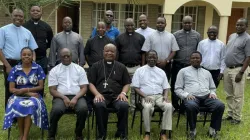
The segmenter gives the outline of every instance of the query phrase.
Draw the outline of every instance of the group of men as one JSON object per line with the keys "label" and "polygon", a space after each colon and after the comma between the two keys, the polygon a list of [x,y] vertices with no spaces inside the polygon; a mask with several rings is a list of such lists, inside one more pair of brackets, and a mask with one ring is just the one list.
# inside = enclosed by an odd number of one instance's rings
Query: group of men
{"label": "group of men", "polygon": [[[247,72],[245,72],[250,62],[250,36],[246,31],[248,24],[247,20],[243,18],[239,19],[236,24],[236,32],[230,36],[226,48],[223,42],[217,39],[218,29],[216,26],[210,26],[207,32],[208,38],[201,41],[201,35],[196,31],[192,29],[193,19],[189,16],[184,16],[182,26],[184,28],[172,34],[165,30],[167,20],[163,17],[158,17],[156,23],[156,30],[147,26],[148,22],[146,15],[140,15],[139,20],[140,29],[135,30],[135,24],[133,18],[127,18],[124,23],[125,28],[125,32],[120,34],[119,30],[111,24],[115,14],[110,10],[106,11],[104,17],[104,22],[98,22],[97,27],[93,31],[84,48],[82,36],[72,31],[72,19],[68,17],[63,18],[63,31],[54,36],[51,27],[41,19],[42,12],[40,6],[32,6],[30,10],[31,19],[22,25],[23,21],[23,12],[19,9],[15,9],[12,14],[13,23],[0,28],[0,59],[3,63],[4,67],[4,75],[6,80],[10,68],[17,64],[20,59],[20,50],[24,47],[28,46],[34,50],[35,56],[34,60],[47,72],[48,64],[51,68],[48,78],[48,83],[50,92],[53,97],[52,108],[50,115],[50,126],[48,136],[51,140],[55,139],[57,128],[57,123],[67,108],[71,108],[75,110],[77,117],[75,132],[77,140],[83,139],[82,132],[88,112],[88,103],[84,97],[88,90],[92,93],[93,97],[92,103],[96,114],[97,120],[98,134],[97,139],[100,140],[106,139],[108,115],[107,107],[113,106],[117,111],[118,120],[117,129],[115,136],[125,140],[128,134],[127,129],[129,105],[127,95],[131,87],[130,101],[132,110],[135,106],[135,99],[134,95],[137,94],[142,98],[141,103],[143,107],[143,115],[145,131],[145,140],[150,140],[150,124],[155,104],[163,110],[163,114],[160,135],[162,140],[167,140],[166,130],[172,130],[172,114],[174,110],[179,111],[185,110],[190,128],[190,139],[195,139],[196,133],[196,117],[199,111],[199,106],[207,106],[212,114],[211,119],[211,124],[208,133],[210,137],[217,138],[217,133],[221,128],[222,114],[223,116],[225,105],[217,98],[216,90],[223,75],[224,77],[224,86],[227,97],[228,113],[227,120],[231,120],[232,125],[241,123],[241,113],[243,102],[245,80]],[[10,94],[8,88],[8,83],[5,79],[5,90],[6,102]],[[85,59],[89,66],[90,71],[86,74],[83,68],[85,64]],[[168,94],[170,88],[171,93],[172,104],[170,103]],[[46,50],[50,48],[49,58],[47,61]],[[183,100],[183,107],[179,103],[179,99]],[[171,84],[168,82],[171,78]]]}

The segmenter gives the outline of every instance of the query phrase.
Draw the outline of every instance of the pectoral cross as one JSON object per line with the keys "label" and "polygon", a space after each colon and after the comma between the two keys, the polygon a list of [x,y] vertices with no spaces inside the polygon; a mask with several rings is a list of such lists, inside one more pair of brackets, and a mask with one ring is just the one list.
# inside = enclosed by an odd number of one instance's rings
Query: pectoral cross
{"label": "pectoral cross", "polygon": [[105,89],[108,84],[106,81],[106,79],[104,83],[103,84]]}

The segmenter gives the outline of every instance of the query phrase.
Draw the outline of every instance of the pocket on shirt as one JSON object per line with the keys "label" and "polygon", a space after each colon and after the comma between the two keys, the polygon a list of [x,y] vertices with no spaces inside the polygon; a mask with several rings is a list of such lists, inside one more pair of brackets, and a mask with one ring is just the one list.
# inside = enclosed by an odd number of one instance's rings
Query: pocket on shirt
{"label": "pocket on shirt", "polygon": [[29,42],[29,39],[27,38],[26,37],[23,41],[23,47],[30,47],[28,46]]}

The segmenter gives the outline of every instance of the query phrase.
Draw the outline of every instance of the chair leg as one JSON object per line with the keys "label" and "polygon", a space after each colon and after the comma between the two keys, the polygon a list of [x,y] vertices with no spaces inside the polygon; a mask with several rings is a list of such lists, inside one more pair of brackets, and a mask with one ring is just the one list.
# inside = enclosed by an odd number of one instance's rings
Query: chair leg
{"label": "chair leg", "polygon": [[134,123],[136,113],[136,109],[134,109],[132,121],[131,126],[132,129],[134,125]]}
{"label": "chair leg", "polygon": [[8,128],[8,140],[10,140],[10,138],[11,128]]}
{"label": "chair leg", "polygon": [[141,114],[140,119],[140,135],[142,135],[142,124],[143,120],[142,115],[142,111],[140,111],[140,116]]}
{"label": "chair leg", "polygon": [[207,115],[209,113],[205,112],[204,113],[204,118],[203,127],[204,127],[206,123]]}
{"label": "chair leg", "polygon": [[41,129],[42,133],[42,140],[43,140],[44,136],[44,129]]}
{"label": "chair leg", "polygon": [[[96,123],[95,121],[96,125],[95,127],[96,129],[96,140],[98,136],[98,130],[97,126],[98,128],[97,121],[97,116],[96,118]],[[94,117],[94,116],[93,115],[93,117]]]}
{"label": "chair leg", "polygon": [[189,128],[188,119],[186,116],[186,130],[187,136],[188,138],[188,133],[189,129],[188,126]]}
{"label": "chair leg", "polygon": [[89,123],[89,118],[91,115],[90,116],[91,112],[88,113],[87,124],[87,140],[90,140],[90,136]]}
{"label": "chair leg", "polygon": [[173,131],[169,130],[169,139],[171,139],[171,136],[172,132]]}
{"label": "chair leg", "polygon": [[176,127],[177,129],[179,124],[180,118],[180,110],[178,113],[178,117]]}
{"label": "chair leg", "polygon": [[160,117],[159,124],[160,125],[161,125],[163,113],[161,112],[159,112]]}
{"label": "chair leg", "polygon": [[95,115],[93,110],[92,117],[92,130],[94,126],[94,115]]}

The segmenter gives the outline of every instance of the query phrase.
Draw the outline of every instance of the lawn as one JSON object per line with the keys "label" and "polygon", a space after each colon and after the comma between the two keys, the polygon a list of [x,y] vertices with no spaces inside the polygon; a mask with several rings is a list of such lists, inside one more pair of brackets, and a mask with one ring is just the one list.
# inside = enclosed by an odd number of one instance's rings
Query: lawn
{"label": "lawn", "polygon": [[[219,133],[221,140],[250,140],[250,111],[247,111],[250,104],[249,100],[250,96],[250,90],[249,86],[250,82],[248,80],[246,84],[245,96],[245,100],[243,110],[243,115],[241,124],[237,125],[231,125],[230,122],[223,120],[221,133]],[[74,140],[74,130],[76,117],[73,115],[64,115],[59,122],[57,137],[58,140]],[[173,114],[173,125],[172,140],[186,140],[185,123],[185,117],[181,116],[180,124],[178,128],[175,127],[177,120],[177,114]],[[135,124],[133,129],[130,128],[131,124],[132,116],[133,115],[129,114],[129,140],[139,140],[143,138],[139,133],[139,111],[136,119]],[[0,92],[0,121],[1,119],[0,127],[2,128],[3,121],[4,117],[4,88],[3,75],[0,75],[0,87],[1,85]],[[197,123],[197,140],[210,140],[206,135],[209,127],[209,123],[206,123],[206,127],[203,127],[202,123]],[[41,139],[41,130],[33,125],[30,132],[30,140],[36,140]],[[152,123],[151,140],[158,140],[159,138],[160,126],[156,123]],[[113,139],[116,128],[115,124],[108,124],[108,140],[112,140]],[[223,90],[223,82],[221,81],[220,85],[217,92],[218,97],[225,103],[225,94]],[[45,100],[49,112],[51,108],[51,103],[52,99],[48,92],[48,88],[44,91],[47,93]],[[11,133],[11,139],[16,140],[18,137],[18,131],[17,126],[13,126]],[[0,130],[0,140],[7,140],[7,131]],[[95,140],[95,129],[90,129],[90,136],[91,140]],[[115,120],[117,116],[113,115],[110,115],[110,119]],[[86,130],[88,129],[84,129],[84,134],[86,137]],[[47,136],[47,131],[45,131],[45,139]],[[224,117],[227,115],[225,110]],[[158,118],[158,115],[154,116]],[[87,120],[86,123],[87,125]],[[90,123],[91,125],[91,120]]]}

